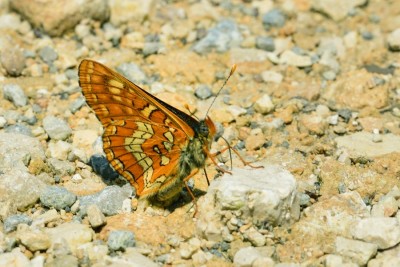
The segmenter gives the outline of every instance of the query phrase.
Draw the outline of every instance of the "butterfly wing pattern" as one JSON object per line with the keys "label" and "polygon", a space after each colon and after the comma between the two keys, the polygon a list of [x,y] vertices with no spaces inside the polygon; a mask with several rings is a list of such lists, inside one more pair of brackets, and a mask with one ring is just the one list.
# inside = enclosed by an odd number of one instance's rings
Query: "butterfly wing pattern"
{"label": "butterfly wing pattern", "polygon": [[184,184],[184,179],[200,168],[204,167],[209,151],[209,147],[216,130],[214,124],[208,116],[205,120],[198,120],[155,97],[121,75],[101,64],[91,60],[83,60],[79,67],[79,83],[88,104],[94,111],[104,128],[103,138],[103,147],[108,160],[117,172],[128,180],[136,189],[136,194],[142,198],[149,198],[168,205],[180,192]]}

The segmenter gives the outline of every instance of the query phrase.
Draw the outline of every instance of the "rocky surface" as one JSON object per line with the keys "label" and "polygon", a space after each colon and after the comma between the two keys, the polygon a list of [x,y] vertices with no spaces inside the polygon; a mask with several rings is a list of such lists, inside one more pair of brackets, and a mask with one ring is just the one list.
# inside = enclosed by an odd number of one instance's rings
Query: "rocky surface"
{"label": "rocky surface", "polygon": [[[400,242],[400,166],[400,75],[400,1],[332,0],[275,1],[267,0],[212,0],[190,1],[96,0],[90,1],[6,0],[0,3],[0,266],[279,266],[399,266]],[[232,173],[222,173],[211,163],[206,165],[210,186],[201,171],[188,182],[198,201],[196,206],[185,188],[179,199],[168,207],[160,207],[136,198],[134,189],[109,167],[102,151],[101,136],[103,127],[85,101],[78,84],[77,66],[85,58],[97,60],[116,70],[167,103],[203,119],[206,110],[217,126],[217,138],[211,147],[212,152],[221,151],[228,143],[246,160],[264,168],[246,167],[236,154],[226,151],[217,157],[220,166]],[[221,92],[216,95],[234,63],[236,71]]]}

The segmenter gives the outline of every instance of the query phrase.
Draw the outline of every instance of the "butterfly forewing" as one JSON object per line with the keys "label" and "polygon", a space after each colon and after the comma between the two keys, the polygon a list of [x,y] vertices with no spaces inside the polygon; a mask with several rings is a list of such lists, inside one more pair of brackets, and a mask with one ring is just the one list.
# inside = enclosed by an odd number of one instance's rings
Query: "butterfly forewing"
{"label": "butterfly forewing", "polygon": [[[126,178],[130,183],[136,187],[138,195],[144,197],[156,196],[161,200],[171,198],[181,190],[184,178],[190,174],[191,170],[203,166],[208,149],[208,144],[212,135],[198,138],[196,133],[200,127],[199,122],[190,116],[179,110],[156,98],[122,76],[99,63],[89,60],[83,60],[79,68],[79,80],[82,91],[89,105],[94,111],[104,127],[103,140],[104,150],[108,159],[116,171]],[[212,121],[208,119],[207,125],[214,134]]]}

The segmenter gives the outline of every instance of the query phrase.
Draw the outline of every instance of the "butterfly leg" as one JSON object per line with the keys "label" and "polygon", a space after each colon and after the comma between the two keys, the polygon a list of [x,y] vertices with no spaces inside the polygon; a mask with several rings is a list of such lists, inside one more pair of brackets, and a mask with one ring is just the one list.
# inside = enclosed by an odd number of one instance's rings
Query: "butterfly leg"
{"label": "butterfly leg", "polygon": [[256,166],[252,165],[252,163],[245,160],[244,159],[237,150],[229,146],[227,147],[226,147],[221,150],[216,152],[217,153],[209,154],[209,156],[213,161],[215,164],[215,160],[213,160],[213,157],[215,157],[221,154],[227,150],[230,149],[236,154],[245,166],[248,166],[252,168],[263,168],[263,166]]}
{"label": "butterfly leg", "polygon": [[198,209],[197,202],[197,201],[192,191],[189,187],[187,183],[191,178],[199,172],[199,169],[194,169],[187,177],[183,179],[185,186],[191,197],[194,205],[195,207],[195,211],[193,217],[196,217]]}

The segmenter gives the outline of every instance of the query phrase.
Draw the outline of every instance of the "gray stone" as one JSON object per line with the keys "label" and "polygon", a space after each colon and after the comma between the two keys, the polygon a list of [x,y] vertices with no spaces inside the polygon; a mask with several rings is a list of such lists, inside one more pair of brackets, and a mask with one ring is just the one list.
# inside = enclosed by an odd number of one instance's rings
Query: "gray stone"
{"label": "gray stone", "polygon": [[134,247],[136,242],[135,237],[133,233],[129,231],[115,230],[117,231],[111,231],[109,235],[107,243],[110,250],[116,251],[120,250],[124,251],[127,247]]}
{"label": "gray stone", "polygon": [[262,16],[262,22],[265,28],[269,29],[271,27],[282,27],[285,23],[286,19],[284,15],[281,10],[277,9],[273,9]]}
{"label": "gray stone", "polygon": [[16,124],[7,126],[5,129],[5,133],[14,134],[19,134],[28,136],[33,137],[31,129],[24,125],[19,123]]}
{"label": "gray stone", "polygon": [[378,247],[377,245],[356,240],[353,240],[341,237],[337,237],[335,243],[335,248],[336,254],[338,254],[348,261],[354,262],[361,266],[366,265],[370,259],[376,255]]}
{"label": "gray stone", "polygon": [[75,167],[73,163],[53,158],[49,158],[47,161],[48,164],[54,174],[59,175],[72,175],[75,171]]}
{"label": "gray stone", "polygon": [[5,84],[3,87],[3,95],[5,99],[9,100],[17,107],[21,107],[25,106],[28,102],[28,99],[23,90],[19,85],[15,84]]}
{"label": "gray stone", "polygon": [[4,226],[3,224],[4,232],[7,233],[11,232],[15,230],[16,230],[18,225],[21,224],[25,224],[29,225],[32,223],[32,219],[28,216],[24,214],[15,214],[17,215],[12,215],[8,217],[4,220]]}
{"label": "gray stone", "polygon": [[396,135],[392,134],[386,134],[382,135],[382,142],[377,143],[373,142],[373,134],[366,132],[358,132],[353,134],[339,137],[335,139],[338,148],[345,148],[351,155],[351,157],[375,157],[380,156],[394,152],[400,152],[400,137]]}
{"label": "gray stone", "polygon": [[271,52],[275,50],[275,48],[274,39],[270,37],[260,36],[256,38],[256,48],[267,51]]}
{"label": "gray stone", "polygon": [[212,96],[212,92],[210,87],[208,85],[200,84],[195,90],[195,96],[200,99],[203,100],[204,100]]}
{"label": "gray stone", "polygon": [[94,204],[98,206],[104,215],[108,216],[115,215],[122,209],[122,205],[124,200],[132,195],[132,188],[129,184],[123,187],[115,186],[109,186],[97,193],[93,195],[79,197],[80,205],[80,213],[82,216],[86,215],[87,208],[90,204]]}
{"label": "gray stone", "polygon": [[51,64],[58,58],[58,54],[57,53],[52,47],[46,46],[39,51],[39,55],[43,61],[47,63],[47,64]]}
{"label": "gray stone", "polygon": [[0,219],[7,217],[13,213],[17,210],[24,211],[35,204],[39,200],[39,196],[44,188],[45,187],[44,183],[39,180],[34,176],[24,171],[18,170],[14,170],[11,172],[7,172],[0,175],[0,187],[2,190],[0,196]]}
{"label": "gray stone", "polygon": [[373,217],[369,218],[361,219],[352,229],[353,237],[366,242],[377,244],[379,249],[386,249],[394,246],[400,243],[400,226],[399,222],[396,218],[380,217]]}
{"label": "gray stone", "polygon": [[146,42],[144,45],[142,52],[145,57],[154,54],[158,54],[160,50],[162,50],[164,46],[163,45],[162,43],[158,42]]}
{"label": "gray stone", "polygon": [[68,138],[71,135],[72,131],[68,124],[62,119],[52,116],[46,116],[43,120],[43,127],[48,135],[53,139],[58,140],[64,140]]}
{"label": "gray stone", "polygon": [[54,208],[58,210],[64,209],[71,206],[76,200],[76,196],[63,187],[55,186],[47,186],[40,196],[40,200],[43,205],[50,208]]}
{"label": "gray stone", "polygon": [[147,76],[139,66],[133,63],[123,63],[116,68],[116,70],[131,81],[135,83],[141,84],[145,84],[149,81],[148,80]]}
{"label": "gray stone", "polygon": [[242,40],[242,36],[235,22],[231,20],[226,19],[220,21],[215,27],[209,30],[206,36],[195,44],[192,48],[196,53],[201,54],[205,54],[214,50],[219,53],[225,52],[229,50],[230,48],[239,46]]}

